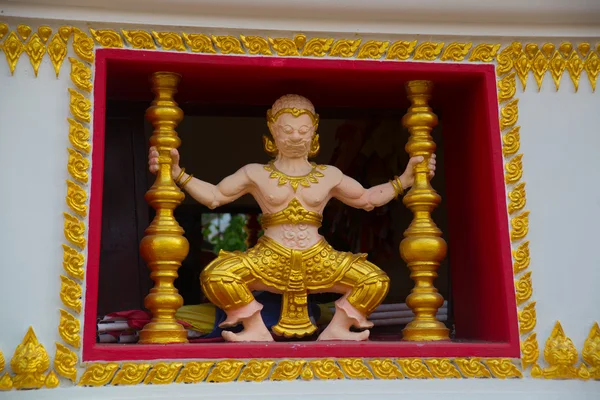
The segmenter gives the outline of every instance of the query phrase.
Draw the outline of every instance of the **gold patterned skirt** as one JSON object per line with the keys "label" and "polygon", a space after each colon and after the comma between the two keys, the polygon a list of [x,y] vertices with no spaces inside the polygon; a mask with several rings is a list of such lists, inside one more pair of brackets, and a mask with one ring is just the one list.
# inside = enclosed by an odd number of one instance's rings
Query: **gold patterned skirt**
{"label": "gold patterned skirt", "polygon": [[367,316],[383,301],[389,289],[389,279],[385,273],[373,264],[366,260],[366,254],[358,254],[336,251],[324,240],[305,250],[296,250],[287,248],[271,238],[263,236],[254,247],[244,252],[229,252],[221,251],[217,259],[210,263],[201,274],[201,284],[206,295],[213,304],[226,311],[247,305],[254,300],[251,289],[253,284],[259,283],[283,294],[281,315],[278,324],[273,327],[274,332],[287,337],[296,336],[300,337],[311,334],[316,330],[316,326],[309,320],[307,297],[309,292],[326,291],[336,285],[348,288],[347,301],[361,314]]}

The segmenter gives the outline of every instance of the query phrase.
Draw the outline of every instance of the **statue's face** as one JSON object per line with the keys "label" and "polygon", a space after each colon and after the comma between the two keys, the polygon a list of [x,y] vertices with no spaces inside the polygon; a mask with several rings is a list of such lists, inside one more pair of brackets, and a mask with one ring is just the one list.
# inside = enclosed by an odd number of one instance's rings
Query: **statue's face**
{"label": "statue's face", "polygon": [[305,114],[295,117],[289,113],[284,113],[275,121],[272,128],[275,141],[280,154],[286,157],[293,158],[306,157],[310,150],[311,141],[315,133],[315,128],[312,120],[309,115]]}

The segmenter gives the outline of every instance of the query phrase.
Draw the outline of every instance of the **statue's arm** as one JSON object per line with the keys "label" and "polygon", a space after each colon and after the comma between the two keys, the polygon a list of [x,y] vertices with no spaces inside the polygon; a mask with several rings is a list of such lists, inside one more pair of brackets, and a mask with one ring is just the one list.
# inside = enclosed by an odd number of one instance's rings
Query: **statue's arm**
{"label": "statue's arm", "polygon": [[[244,166],[233,174],[225,178],[216,185],[194,178],[185,184],[184,190],[193,198],[200,203],[211,209],[230,203],[242,196],[250,192],[253,185],[253,181],[249,178],[247,170],[250,166]],[[187,178],[187,173],[180,179],[183,183]]]}
{"label": "statue's arm", "polygon": [[[396,197],[396,193],[392,184],[388,182],[366,189],[358,182],[352,178],[342,174],[341,182],[333,189],[332,195],[343,203],[352,207],[370,211],[377,207],[385,205]],[[401,176],[400,179],[404,187],[408,183],[403,181]]]}

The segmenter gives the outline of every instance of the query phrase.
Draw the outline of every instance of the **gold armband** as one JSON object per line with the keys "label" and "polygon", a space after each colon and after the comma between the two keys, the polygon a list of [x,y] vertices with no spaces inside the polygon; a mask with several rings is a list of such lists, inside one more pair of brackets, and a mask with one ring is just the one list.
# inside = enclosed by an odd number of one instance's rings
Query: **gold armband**
{"label": "gold armband", "polygon": [[181,171],[177,178],[176,178],[174,182],[175,182],[175,184],[179,185],[179,182],[183,176],[185,172],[185,168],[181,168]]}
{"label": "gold armband", "polygon": [[400,179],[398,176],[395,176],[393,180],[389,180],[392,185],[396,194],[394,198],[395,199],[404,194],[404,190]]}
{"label": "gold armband", "polygon": [[186,179],[178,186],[183,189],[188,182],[193,178],[193,174],[189,174],[187,179]]}

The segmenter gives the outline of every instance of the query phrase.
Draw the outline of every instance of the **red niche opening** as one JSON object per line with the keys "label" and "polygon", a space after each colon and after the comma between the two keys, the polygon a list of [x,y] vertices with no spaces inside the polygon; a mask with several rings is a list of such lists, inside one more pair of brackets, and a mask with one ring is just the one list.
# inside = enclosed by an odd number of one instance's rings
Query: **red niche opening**
{"label": "red niche opening", "polygon": [[[92,174],[83,351],[83,361],[101,361],[208,358],[414,357],[520,357],[517,315],[514,291],[499,125],[495,70],[492,65],[453,64],[386,61],[336,60],[185,54],[109,49],[97,50],[95,71]],[[96,344],[96,332],[101,242],[106,105],[107,93],[112,98],[152,101],[148,76],[161,69],[181,73],[186,84],[181,86],[176,99],[180,104],[192,99],[198,104],[215,105],[267,105],[283,94],[299,91],[314,101],[317,107],[408,107],[403,84],[408,80],[425,79],[435,81],[436,87],[431,106],[443,111],[444,167],[451,266],[452,296],[457,340],[445,342],[292,342],[260,344],[236,343],[153,345]]]}

